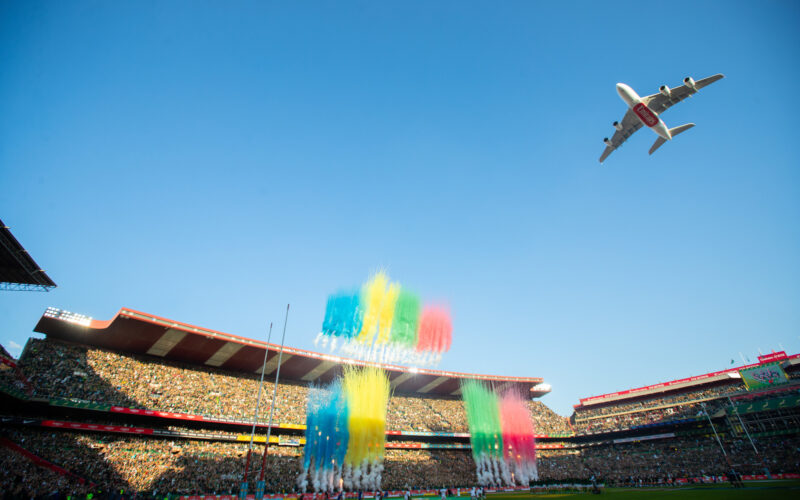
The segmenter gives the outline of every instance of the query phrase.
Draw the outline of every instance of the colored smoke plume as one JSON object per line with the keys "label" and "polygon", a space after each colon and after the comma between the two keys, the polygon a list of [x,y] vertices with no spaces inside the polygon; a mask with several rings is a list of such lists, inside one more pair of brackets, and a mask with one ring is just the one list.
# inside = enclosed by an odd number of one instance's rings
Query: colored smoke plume
{"label": "colored smoke plume", "polygon": [[533,425],[527,404],[518,392],[508,391],[501,398],[490,388],[480,381],[470,380],[463,383],[461,389],[467,415],[471,439],[472,452],[476,465],[476,473],[480,484],[490,486],[512,485],[516,483],[527,485],[532,480],[538,479]]}
{"label": "colored smoke plume", "polygon": [[375,367],[359,368],[346,365],[343,377],[324,387],[312,387],[308,397],[306,423],[306,441],[304,450],[303,469],[297,480],[298,486],[305,492],[311,484],[315,491],[333,491],[337,489],[376,489],[380,487],[385,443],[386,414],[390,392],[389,380],[383,371]]}
{"label": "colored smoke plume", "polygon": [[377,272],[357,291],[340,291],[328,297],[322,329],[315,342],[333,351],[337,349],[350,356],[380,362],[401,362],[420,365],[437,364],[443,353],[448,351],[452,343],[452,323],[449,311],[443,307],[427,305],[423,308],[418,296],[396,283],[391,282],[385,272]]}

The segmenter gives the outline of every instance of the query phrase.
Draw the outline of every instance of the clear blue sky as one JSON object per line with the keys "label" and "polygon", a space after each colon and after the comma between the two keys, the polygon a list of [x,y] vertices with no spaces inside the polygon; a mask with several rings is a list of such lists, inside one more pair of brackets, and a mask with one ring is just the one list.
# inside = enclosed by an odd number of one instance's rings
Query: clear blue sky
{"label": "clear blue sky", "polygon": [[[780,346],[800,353],[800,160],[796,105],[800,70],[800,4],[791,1],[662,3],[542,2],[53,2],[5,1],[0,6],[0,217],[60,287],[50,293],[0,292],[0,342],[17,354],[47,305],[106,319],[123,306],[249,337],[264,337],[267,322],[281,323],[286,302],[292,304],[287,337],[289,344],[309,349],[321,325],[326,296],[340,287],[357,285],[379,266],[422,296],[448,302],[454,314],[454,344],[440,368],[507,375],[542,376],[554,389],[543,401],[564,415],[582,397],[708,372]],[[720,72],[727,77],[662,115],[669,127],[692,121],[698,125],[648,157],[655,134],[641,130],[601,166],[596,160],[625,109],[613,86],[624,81],[644,96],[691,75],[697,79]]]}

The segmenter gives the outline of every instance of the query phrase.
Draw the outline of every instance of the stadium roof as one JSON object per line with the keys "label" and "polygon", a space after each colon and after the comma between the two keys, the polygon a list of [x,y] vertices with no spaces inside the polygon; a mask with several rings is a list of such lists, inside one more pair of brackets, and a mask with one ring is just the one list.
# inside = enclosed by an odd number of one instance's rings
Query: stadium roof
{"label": "stadium roof", "polygon": [[788,356],[784,351],[770,354],[759,356],[759,362],[710,373],[648,386],[580,399],[580,403],[574,408],[586,407],[601,404],[617,403],[624,400],[647,396],[653,396],[662,393],[692,388],[707,384],[726,381],[734,379],[741,380],[739,370],[753,367],[766,363],[780,362],[784,370],[800,364],[800,353]]}
{"label": "stadium roof", "polygon": [[[51,338],[135,354],[146,355],[203,366],[250,373],[260,373],[266,346],[269,352],[265,367],[265,375],[274,374],[278,367],[278,353],[280,346],[183,323],[124,308],[108,321],[95,320],[89,317],[49,307],[33,330]],[[281,379],[305,382],[328,382],[341,373],[343,364],[379,366],[387,371],[393,389],[397,392],[436,395],[460,395],[460,382],[465,379],[485,380],[500,389],[515,386],[534,398],[550,392],[550,387],[537,377],[510,377],[461,373],[366,362],[289,347],[284,347],[280,375]]]}
{"label": "stadium roof", "polygon": [[5,224],[0,219],[0,290],[20,290],[47,291],[57,286],[38,265],[13,235]]}

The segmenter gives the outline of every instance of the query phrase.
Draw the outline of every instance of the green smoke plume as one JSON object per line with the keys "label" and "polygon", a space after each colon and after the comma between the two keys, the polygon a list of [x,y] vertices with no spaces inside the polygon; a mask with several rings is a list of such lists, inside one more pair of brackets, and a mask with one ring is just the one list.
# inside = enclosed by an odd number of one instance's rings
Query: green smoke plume
{"label": "green smoke plume", "polygon": [[465,405],[471,438],[472,454],[476,460],[482,455],[499,458],[503,455],[502,432],[499,416],[499,408],[498,397],[494,392],[479,381],[469,380],[462,384],[461,390]]}

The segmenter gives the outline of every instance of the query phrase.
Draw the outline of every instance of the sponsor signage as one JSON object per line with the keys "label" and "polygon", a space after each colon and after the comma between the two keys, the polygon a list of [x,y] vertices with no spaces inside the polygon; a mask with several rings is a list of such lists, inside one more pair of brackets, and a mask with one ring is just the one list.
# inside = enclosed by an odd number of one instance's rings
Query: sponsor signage
{"label": "sponsor signage", "polygon": [[633,108],[634,113],[640,118],[643,123],[649,127],[654,127],[659,121],[657,117],[646,105],[642,103],[637,103]]}
{"label": "sponsor signage", "polygon": [[658,434],[643,436],[614,439],[612,443],[625,443],[650,440],[668,438],[675,437],[675,433],[661,433],[663,434]]}
{"label": "sponsor signage", "polygon": [[436,432],[426,431],[393,431],[389,431],[385,431],[387,435],[419,436],[434,437],[462,437],[466,438],[471,437],[469,433]]}
{"label": "sponsor signage", "polygon": [[282,435],[278,437],[278,444],[282,446],[300,446],[301,444],[305,444],[305,439],[292,436]]}
{"label": "sponsor signage", "polygon": [[[306,493],[302,494],[267,494],[263,495],[263,499],[275,500],[279,499],[286,500],[324,500],[326,494],[322,493]],[[234,495],[219,495],[202,494],[198,495],[193,495],[176,497],[182,500],[233,500],[238,497]],[[439,490],[411,490],[412,496],[439,496]],[[401,490],[392,490],[390,491],[383,491],[383,498],[399,497],[403,497],[405,491]],[[527,491],[531,488],[523,486],[518,486],[509,488],[503,488],[502,491]],[[354,492],[345,492],[343,496],[348,499],[353,499],[358,497],[358,493]],[[375,492],[363,492],[363,498],[375,498]],[[248,493],[245,497],[249,500],[255,500],[256,496]],[[487,488],[486,492],[494,492],[501,491],[500,489]],[[465,493],[469,490],[465,488],[458,488],[459,493]]]}
{"label": "sponsor signage", "polygon": [[789,358],[785,352],[786,351],[780,351],[765,355],[759,356],[758,355],[759,363],[766,363],[785,360]]}
{"label": "sponsor signage", "polygon": [[[265,435],[253,435],[253,442],[259,443],[263,443],[267,440]],[[251,437],[250,435],[241,434],[237,436],[237,441],[241,441],[248,442],[250,441]],[[279,444],[279,438],[276,436],[270,436],[270,444]],[[303,444],[305,440],[303,437],[302,442],[303,440]]]}

